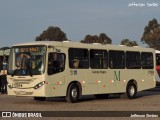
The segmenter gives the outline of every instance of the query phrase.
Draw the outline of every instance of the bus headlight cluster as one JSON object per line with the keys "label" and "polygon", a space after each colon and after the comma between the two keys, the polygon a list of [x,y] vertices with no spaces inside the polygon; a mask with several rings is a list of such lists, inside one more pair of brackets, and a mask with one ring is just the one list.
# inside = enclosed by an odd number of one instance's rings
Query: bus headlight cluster
{"label": "bus headlight cluster", "polygon": [[39,88],[45,84],[45,81],[38,83],[35,87],[34,85],[34,89],[38,89]]}

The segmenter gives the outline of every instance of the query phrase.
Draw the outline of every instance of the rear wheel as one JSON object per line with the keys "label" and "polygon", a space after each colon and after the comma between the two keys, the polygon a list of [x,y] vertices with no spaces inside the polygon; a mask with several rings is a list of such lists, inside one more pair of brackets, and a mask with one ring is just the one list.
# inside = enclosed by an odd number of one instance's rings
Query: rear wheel
{"label": "rear wheel", "polygon": [[45,101],[46,99],[46,97],[34,97],[34,100],[39,101]]}
{"label": "rear wheel", "polygon": [[66,101],[70,103],[74,103],[78,102],[79,94],[79,88],[77,84],[73,83],[69,86],[67,93],[66,100]]}
{"label": "rear wheel", "polygon": [[137,93],[137,87],[133,82],[129,82],[131,83],[128,83],[126,90],[127,96],[129,99],[134,99]]}

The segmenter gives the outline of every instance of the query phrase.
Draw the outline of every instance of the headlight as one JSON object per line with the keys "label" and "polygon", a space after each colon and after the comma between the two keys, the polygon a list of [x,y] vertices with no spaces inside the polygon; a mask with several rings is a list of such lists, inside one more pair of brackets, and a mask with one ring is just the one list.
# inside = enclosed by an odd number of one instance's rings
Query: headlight
{"label": "headlight", "polygon": [[39,88],[45,84],[45,81],[38,83],[35,87],[34,85],[34,89],[38,89]]}

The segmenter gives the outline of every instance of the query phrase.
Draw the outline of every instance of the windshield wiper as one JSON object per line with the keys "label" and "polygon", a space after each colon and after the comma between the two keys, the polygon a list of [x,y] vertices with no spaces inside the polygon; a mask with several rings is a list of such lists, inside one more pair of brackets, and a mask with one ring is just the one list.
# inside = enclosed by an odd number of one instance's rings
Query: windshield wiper
{"label": "windshield wiper", "polygon": [[[27,65],[26,70],[27,70],[29,75],[32,77],[33,77],[31,70],[32,69],[28,66]],[[17,69],[19,68],[15,69],[11,75],[13,77],[17,72],[19,70],[23,71],[25,69]],[[23,74],[22,72],[21,74]],[[26,74],[26,73],[25,72],[25,74]]]}
{"label": "windshield wiper", "polygon": [[29,67],[26,68],[30,76],[33,77],[30,67],[28,68]]}

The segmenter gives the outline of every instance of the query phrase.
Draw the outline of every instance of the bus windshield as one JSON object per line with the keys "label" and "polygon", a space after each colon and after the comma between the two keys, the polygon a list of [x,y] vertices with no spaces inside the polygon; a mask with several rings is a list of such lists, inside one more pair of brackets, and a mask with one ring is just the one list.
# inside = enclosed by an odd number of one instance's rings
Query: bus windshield
{"label": "bus windshield", "polygon": [[43,45],[37,46],[39,45],[35,46],[31,45],[33,46],[18,46],[11,48],[8,70],[8,74],[14,76],[19,75],[17,76],[26,75],[31,75],[29,76],[35,75],[39,75],[44,73],[45,65],[46,46],[41,46]]}

